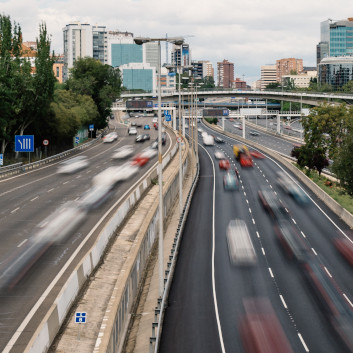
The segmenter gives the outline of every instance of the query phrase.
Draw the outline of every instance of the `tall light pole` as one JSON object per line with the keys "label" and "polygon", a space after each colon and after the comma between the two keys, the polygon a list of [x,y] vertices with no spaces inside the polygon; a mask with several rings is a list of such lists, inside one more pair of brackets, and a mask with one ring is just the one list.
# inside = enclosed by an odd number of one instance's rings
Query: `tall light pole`
{"label": "tall light pole", "polygon": [[139,45],[150,42],[158,42],[158,108],[158,172],[159,194],[159,248],[158,252],[159,256],[159,294],[161,298],[163,296],[164,288],[164,273],[163,264],[164,260],[163,251],[164,236],[163,231],[163,215],[164,211],[163,204],[163,185],[162,162],[162,149],[161,134],[162,130],[161,107],[161,50],[160,41],[167,41],[179,45],[183,44],[184,38],[180,37],[168,38],[158,38],[138,37],[134,38],[134,42]]}

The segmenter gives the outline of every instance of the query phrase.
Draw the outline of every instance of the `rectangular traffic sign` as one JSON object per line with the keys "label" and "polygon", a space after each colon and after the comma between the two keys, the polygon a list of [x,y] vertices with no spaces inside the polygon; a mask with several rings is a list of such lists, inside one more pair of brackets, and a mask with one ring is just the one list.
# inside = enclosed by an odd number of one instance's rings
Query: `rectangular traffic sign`
{"label": "rectangular traffic sign", "polygon": [[86,323],[86,319],[87,317],[86,312],[76,312],[75,315],[75,323]]}
{"label": "rectangular traffic sign", "polygon": [[77,136],[75,138],[75,143],[78,144],[80,140],[80,138],[81,137]]}
{"label": "rectangular traffic sign", "polygon": [[0,154],[0,165],[3,165],[3,154]]}
{"label": "rectangular traffic sign", "polygon": [[34,135],[15,135],[15,152],[33,152],[34,150]]}
{"label": "rectangular traffic sign", "polygon": [[94,131],[94,124],[90,124],[89,127],[89,131]]}
{"label": "rectangular traffic sign", "polygon": [[167,121],[171,121],[171,115],[167,114],[166,116],[165,114],[165,120]]}

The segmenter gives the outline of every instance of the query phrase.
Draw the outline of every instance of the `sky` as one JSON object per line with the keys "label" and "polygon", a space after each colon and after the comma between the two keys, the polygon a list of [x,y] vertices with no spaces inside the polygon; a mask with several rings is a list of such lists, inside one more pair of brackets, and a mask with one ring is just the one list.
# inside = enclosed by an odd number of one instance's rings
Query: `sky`
{"label": "sky", "polygon": [[[77,21],[94,25],[106,26],[107,30],[115,30],[132,32],[136,36],[156,38],[183,36],[190,47],[192,60],[207,60],[212,62],[216,74],[217,63],[226,59],[234,64],[234,76],[245,80],[249,84],[259,79],[262,65],[275,64],[278,59],[294,57],[303,60],[303,66],[316,66],[316,46],[320,40],[320,22],[328,19],[341,20],[353,16],[352,0],[325,1],[321,0],[194,0],[106,0],[102,1],[82,0],[28,0],[24,2],[19,0],[0,0],[0,13],[7,16],[22,27],[23,41],[35,41],[39,34],[39,25],[44,22],[51,37],[52,47],[56,54],[63,53],[63,39],[62,30],[67,24]],[[165,48],[162,44],[162,63],[165,56]]]}

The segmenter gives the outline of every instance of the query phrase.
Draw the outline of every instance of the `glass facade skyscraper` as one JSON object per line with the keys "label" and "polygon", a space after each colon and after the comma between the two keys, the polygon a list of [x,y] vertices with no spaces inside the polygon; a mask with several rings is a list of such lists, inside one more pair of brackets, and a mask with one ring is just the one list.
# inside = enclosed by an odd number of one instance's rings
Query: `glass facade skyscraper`
{"label": "glass facade skyscraper", "polygon": [[118,67],[125,64],[132,63],[142,63],[143,61],[143,57],[142,46],[140,46],[136,44],[111,44],[111,58],[112,66],[114,67]]}
{"label": "glass facade skyscraper", "polygon": [[128,89],[141,89],[147,91],[153,91],[153,68],[149,69],[126,68],[122,68],[123,80],[123,85]]}

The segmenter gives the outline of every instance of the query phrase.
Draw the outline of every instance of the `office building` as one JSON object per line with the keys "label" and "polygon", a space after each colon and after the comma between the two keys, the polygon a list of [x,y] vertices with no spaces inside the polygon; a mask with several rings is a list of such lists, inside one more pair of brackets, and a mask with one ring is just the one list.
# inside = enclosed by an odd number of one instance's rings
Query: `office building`
{"label": "office building", "polygon": [[282,78],[282,82],[284,82],[284,86],[286,86],[285,82],[291,81],[297,89],[298,88],[308,88],[311,80],[315,78],[317,78],[317,71],[315,70],[311,70],[313,71],[308,71],[301,73],[297,75],[283,75]]}
{"label": "office building", "polygon": [[228,88],[232,87],[232,83],[234,80],[234,63],[229,62],[229,61],[224,59],[222,62],[217,62],[217,86],[219,87]]}
{"label": "office building", "polygon": [[191,64],[191,55],[189,46],[190,45],[185,43],[180,46],[174,45],[171,54],[171,65],[176,66],[190,66]]}
{"label": "office building", "polygon": [[268,84],[269,85],[271,83],[275,83],[277,82],[276,65],[265,65],[261,66],[261,77],[260,82],[261,80],[260,88],[261,90],[265,90]]}
{"label": "office building", "polygon": [[127,89],[132,90],[137,89],[141,89],[150,92],[155,92],[157,76],[155,68],[149,64],[143,63],[127,63],[129,64],[124,64],[119,67],[122,76],[123,86]]}
{"label": "office building", "polygon": [[317,46],[317,63],[319,64],[322,59],[326,57],[333,57],[349,55],[353,55],[353,18],[349,18],[345,20],[335,20],[329,19],[320,23],[320,42]]}
{"label": "office building", "polygon": [[321,85],[327,84],[332,86],[334,90],[338,90],[349,81],[353,80],[353,56],[345,56],[343,57],[330,57],[322,59],[318,66],[318,84]]}
{"label": "office building", "polygon": [[289,58],[286,58],[282,59],[276,60],[276,70],[277,82],[281,83],[283,74],[284,75],[298,74],[303,71],[303,59]]}

